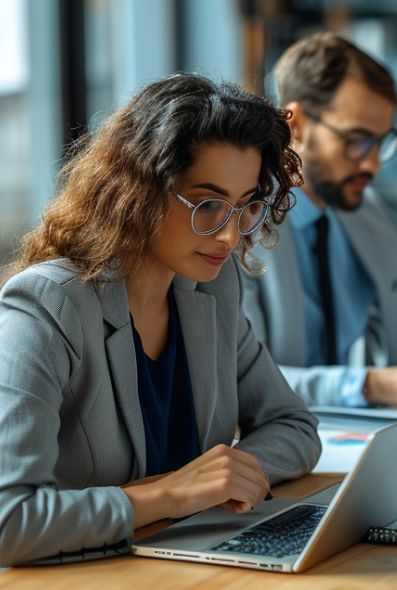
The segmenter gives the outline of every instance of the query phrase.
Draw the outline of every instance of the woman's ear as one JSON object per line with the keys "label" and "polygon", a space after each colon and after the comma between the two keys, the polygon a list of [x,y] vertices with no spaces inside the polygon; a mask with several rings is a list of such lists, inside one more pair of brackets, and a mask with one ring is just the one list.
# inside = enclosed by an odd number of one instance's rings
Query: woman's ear
{"label": "woman's ear", "polygon": [[291,132],[291,144],[294,150],[300,153],[303,149],[304,129],[306,122],[306,118],[302,106],[299,102],[291,102],[285,105],[284,109],[290,112],[290,116],[288,122]]}

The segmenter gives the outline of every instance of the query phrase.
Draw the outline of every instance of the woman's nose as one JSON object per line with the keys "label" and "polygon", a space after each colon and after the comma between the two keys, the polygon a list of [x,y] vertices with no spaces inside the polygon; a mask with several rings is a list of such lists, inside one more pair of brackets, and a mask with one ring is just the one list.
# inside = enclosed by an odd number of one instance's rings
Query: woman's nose
{"label": "woman's nose", "polygon": [[241,236],[238,227],[238,214],[234,213],[224,227],[215,233],[215,238],[220,241],[226,244],[230,250],[234,250],[240,242]]}

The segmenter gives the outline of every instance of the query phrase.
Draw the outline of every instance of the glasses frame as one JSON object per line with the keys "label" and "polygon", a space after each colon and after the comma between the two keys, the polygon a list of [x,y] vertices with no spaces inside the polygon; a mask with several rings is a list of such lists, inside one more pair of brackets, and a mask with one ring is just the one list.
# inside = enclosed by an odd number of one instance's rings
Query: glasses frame
{"label": "glasses frame", "polygon": [[[191,209],[191,224],[192,230],[196,235],[203,236],[211,235],[216,233],[225,227],[235,213],[239,212],[238,221],[238,230],[241,236],[247,236],[256,232],[266,221],[269,215],[270,209],[270,205],[263,199],[255,199],[254,201],[250,201],[241,207],[235,207],[225,199],[215,197],[206,199],[195,205],[183,196],[176,192],[171,193],[183,204]],[[194,217],[197,210],[205,203],[214,201],[226,203],[229,208],[229,212],[224,220],[220,225],[213,229],[204,231],[199,231],[194,228]],[[264,206],[264,212],[260,221],[250,230],[245,232],[240,229],[240,220],[243,212],[254,203],[259,203]]]}
{"label": "glasses frame", "polygon": [[[347,160],[353,162],[357,162],[365,158],[374,146],[374,145],[379,144],[379,150],[380,150],[382,141],[389,135],[392,134],[397,140],[397,128],[392,127],[385,133],[381,136],[377,136],[371,132],[357,129],[352,129],[345,131],[338,129],[331,124],[323,120],[320,115],[303,110],[304,114],[310,119],[314,121],[314,122],[323,126],[344,140],[344,155]],[[368,147],[363,154],[358,157],[352,157],[348,155],[348,149],[349,135],[355,132],[359,132],[366,136],[371,140]],[[396,152],[385,159],[379,158],[382,163],[386,162],[394,157],[397,152],[397,142],[396,145]]]}

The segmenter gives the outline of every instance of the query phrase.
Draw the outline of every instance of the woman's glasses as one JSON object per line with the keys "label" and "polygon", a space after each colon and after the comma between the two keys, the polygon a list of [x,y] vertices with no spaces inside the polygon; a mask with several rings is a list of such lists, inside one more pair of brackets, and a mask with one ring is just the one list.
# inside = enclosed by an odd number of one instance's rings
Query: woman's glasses
{"label": "woman's glasses", "polygon": [[394,157],[397,152],[397,130],[392,128],[382,135],[378,136],[372,133],[359,129],[353,129],[346,131],[339,130],[332,125],[325,121],[318,115],[304,111],[305,115],[312,120],[328,129],[343,139],[344,145],[344,154],[347,160],[354,162],[361,161],[377,143],[379,147],[378,159],[382,164]]}
{"label": "woman's glasses", "polygon": [[260,228],[265,222],[268,216],[269,210],[269,205],[264,201],[254,197],[246,204],[241,207],[235,207],[225,200],[220,198],[206,198],[195,205],[178,193],[173,193],[182,203],[191,209],[191,225],[195,234],[204,236],[213,234],[222,229],[229,221],[234,213],[238,213],[238,230],[242,236],[250,235]]}

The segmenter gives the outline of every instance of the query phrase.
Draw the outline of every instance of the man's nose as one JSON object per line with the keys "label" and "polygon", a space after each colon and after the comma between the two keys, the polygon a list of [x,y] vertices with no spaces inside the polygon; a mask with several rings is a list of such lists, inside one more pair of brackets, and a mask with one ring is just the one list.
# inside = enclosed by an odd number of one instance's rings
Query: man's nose
{"label": "man's nose", "polygon": [[375,143],[369,151],[359,162],[359,166],[360,172],[370,173],[375,176],[379,171],[381,167],[381,163],[379,157],[379,149],[380,147],[378,143]]}

